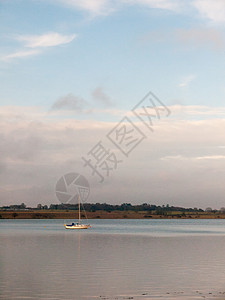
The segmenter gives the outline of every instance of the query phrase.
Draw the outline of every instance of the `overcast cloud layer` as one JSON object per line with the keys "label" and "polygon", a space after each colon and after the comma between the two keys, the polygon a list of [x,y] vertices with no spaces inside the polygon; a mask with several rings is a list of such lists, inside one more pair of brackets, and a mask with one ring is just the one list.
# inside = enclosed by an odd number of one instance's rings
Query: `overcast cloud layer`
{"label": "overcast cloud layer", "polygon": [[[219,208],[223,205],[225,187],[224,189],[225,147],[224,143],[225,125],[224,118],[218,119],[215,111],[213,118],[208,116],[205,120],[196,120],[196,116],[208,112],[210,116],[210,107],[178,107],[170,107],[174,115],[167,119],[160,119],[156,125],[153,133],[146,131],[142,123],[136,122],[137,126],[147,134],[147,138],[127,157],[118,151],[106,138],[106,134],[118,123],[116,122],[81,121],[70,119],[52,120],[49,114],[37,108],[28,107],[24,109],[16,108],[4,107],[1,112],[1,157],[0,162],[1,196],[5,204],[20,203],[24,202],[30,205],[38,203],[57,203],[54,192],[56,182],[64,174],[75,171],[86,176],[91,185],[91,193],[89,201],[117,203],[123,202],[140,203],[145,202],[176,205],[180,204],[193,207],[200,207],[211,206]],[[93,176],[90,168],[85,167],[81,157],[86,155],[100,140],[107,145],[110,150],[115,152],[122,161],[104,182],[100,184],[98,175]],[[190,117],[190,111],[195,120],[184,120],[185,115]]]}

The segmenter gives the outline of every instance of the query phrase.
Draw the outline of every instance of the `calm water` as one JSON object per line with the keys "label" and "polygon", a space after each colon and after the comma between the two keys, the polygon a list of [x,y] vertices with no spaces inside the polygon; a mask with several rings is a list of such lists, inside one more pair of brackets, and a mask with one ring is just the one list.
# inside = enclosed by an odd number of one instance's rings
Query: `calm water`
{"label": "calm water", "polygon": [[0,220],[0,299],[52,299],[76,300],[85,299],[215,299],[225,299],[225,220],[91,220],[92,229],[81,231],[64,230],[64,220]]}

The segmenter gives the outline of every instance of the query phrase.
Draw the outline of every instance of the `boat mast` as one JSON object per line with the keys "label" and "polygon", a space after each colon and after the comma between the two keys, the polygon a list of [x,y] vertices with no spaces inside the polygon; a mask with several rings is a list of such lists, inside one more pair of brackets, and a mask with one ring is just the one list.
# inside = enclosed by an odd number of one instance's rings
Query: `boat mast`
{"label": "boat mast", "polygon": [[78,200],[79,214],[79,225],[80,223],[80,195],[78,195]]}

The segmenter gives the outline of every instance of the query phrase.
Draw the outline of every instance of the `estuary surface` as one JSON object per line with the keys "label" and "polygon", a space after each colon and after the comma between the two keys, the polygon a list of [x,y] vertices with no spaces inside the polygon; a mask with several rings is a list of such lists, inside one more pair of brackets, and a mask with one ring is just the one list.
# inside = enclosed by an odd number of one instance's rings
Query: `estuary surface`
{"label": "estuary surface", "polygon": [[225,220],[91,220],[91,229],[78,231],[64,229],[64,220],[0,220],[0,299],[44,299],[48,300],[59,299],[69,300],[94,299],[203,299],[225,299]]}

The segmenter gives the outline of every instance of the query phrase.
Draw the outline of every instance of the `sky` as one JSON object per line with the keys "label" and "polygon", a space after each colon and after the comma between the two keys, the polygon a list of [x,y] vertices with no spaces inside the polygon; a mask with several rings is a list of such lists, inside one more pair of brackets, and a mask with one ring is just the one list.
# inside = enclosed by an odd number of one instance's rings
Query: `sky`
{"label": "sky", "polygon": [[0,0],[0,183],[0,206],[24,203],[29,207],[60,202],[55,193],[57,181],[69,172],[84,175],[90,186],[89,203],[144,203],[204,208],[210,207],[219,209],[225,205],[225,106],[225,0],[39,0]]}

